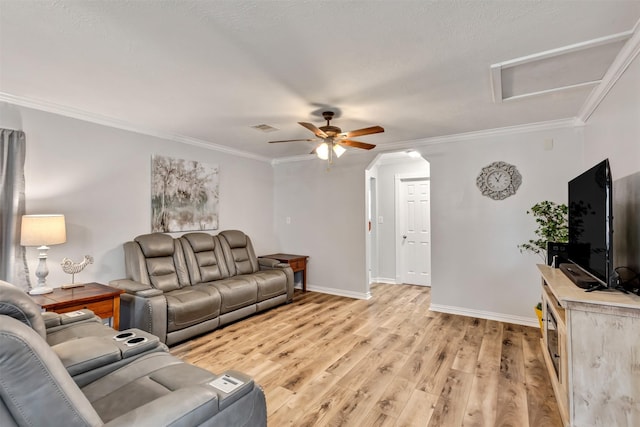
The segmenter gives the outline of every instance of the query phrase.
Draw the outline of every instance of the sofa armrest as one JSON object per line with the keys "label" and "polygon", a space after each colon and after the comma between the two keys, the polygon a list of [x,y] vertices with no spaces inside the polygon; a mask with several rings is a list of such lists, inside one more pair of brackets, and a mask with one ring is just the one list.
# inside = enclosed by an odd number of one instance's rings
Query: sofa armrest
{"label": "sofa armrest", "polygon": [[278,260],[270,258],[259,257],[258,260],[259,265],[261,268],[264,267],[275,268],[278,264],[282,263]]}
{"label": "sofa armrest", "polygon": [[83,309],[72,312],[60,314],[53,312],[43,312],[42,317],[45,323],[45,328],[49,329],[54,327],[87,321],[95,321],[96,317],[92,310],[87,309]]}
{"label": "sofa armrest", "polygon": [[171,425],[176,427],[201,425],[215,417],[218,412],[218,399],[215,390],[202,386],[192,386],[176,390],[122,415],[105,424],[105,427],[136,426],[151,427]]}
{"label": "sofa armrest", "polygon": [[127,279],[117,279],[109,282],[109,285],[116,288],[124,290],[126,293],[142,297],[151,297],[161,295],[164,293],[161,290],[142,283]]}
{"label": "sofa armrest", "polygon": [[58,356],[71,376],[74,376],[99,367],[117,362],[121,359],[121,353],[119,348],[107,338],[101,337],[84,337],[78,339],[57,344],[51,347]]}
{"label": "sofa armrest", "polygon": [[167,302],[163,293],[158,294],[153,292],[158,290],[152,288],[133,293],[127,292],[120,295],[120,328],[124,329],[137,328],[159,337],[162,343],[166,343],[167,327]]}
{"label": "sofa armrest", "polygon": [[[51,347],[58,356],[69,373],[78,384],[77,376],[84,374],[83,379],[91,377],[90,371],[96,372],[101,371],[109,372],[121,365],[116,363],[122,360],[132,360],[146,353],[157,351],[166,351],[166,346],[160,343],[157,337],[138,329],[130,329],[120,332],[113,330],[112,335],[82,337],[74,340],[62,342]],[[108,369],[108,365],[113,365],[112,369]],[[93,376],[98,377],[103,375],[98,375]]]}
{"label": "sofa armrest", "polygon": [[268,270],[280,270],[284,272],[286,277],[287,285],[287,302],[293,301],[294,285],[295,285],[293,271],[291,267],[288,263],[281,263],[280,261],[268,258],[258,258],[259,268],[261,271]]}

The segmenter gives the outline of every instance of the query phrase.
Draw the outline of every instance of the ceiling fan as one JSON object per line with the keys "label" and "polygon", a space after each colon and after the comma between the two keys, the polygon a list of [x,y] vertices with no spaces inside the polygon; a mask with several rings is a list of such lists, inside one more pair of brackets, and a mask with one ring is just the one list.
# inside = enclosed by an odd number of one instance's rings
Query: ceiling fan
{"label": "ceiling fan", "polygon": [[346,150],[343,146],[358,148],[368,150],[373,149],[375,145],[349,139],[349,138],[366,135],[385,132],[383,128],[379,126],[374,126],[346,132],[344,132],[338,127],[329,124],[335,113],[331,111],[326,111],[322,113],[323,117],[327,122],[326,126],[316,127],[313,123],[301,122],[297,122],[315,134],[316,138],[312,139],[297,139],[289,140],[269,141],[269,143],[274,143],[323,140],[311,153],[316,155],[323,160],[328,160],[331,165],[332,162],[334,152],[336,157],[340,157]]}

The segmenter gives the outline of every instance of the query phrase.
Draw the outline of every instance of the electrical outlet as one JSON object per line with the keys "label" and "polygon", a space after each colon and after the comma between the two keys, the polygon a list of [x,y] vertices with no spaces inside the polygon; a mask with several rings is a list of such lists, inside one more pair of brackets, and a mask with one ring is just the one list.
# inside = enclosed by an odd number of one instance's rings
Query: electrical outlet
{"label": "electrical outlet", "polygon": [[379,216],[378,219],[378,224],[383,224],[384,221],[383,216]]}
{"label": "electrical outlet", "polygon": [[287,216],[285,220],[286,224],[291,224],[291,217]]}

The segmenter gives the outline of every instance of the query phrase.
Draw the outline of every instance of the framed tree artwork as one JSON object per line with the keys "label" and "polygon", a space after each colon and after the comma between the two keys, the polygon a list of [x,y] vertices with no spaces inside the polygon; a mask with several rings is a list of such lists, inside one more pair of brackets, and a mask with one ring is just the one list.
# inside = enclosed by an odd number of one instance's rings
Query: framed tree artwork
{"label": "framed tree artwork", "polygon": [[152,232],[172,232],[213,230],[218,229],[219,191],[219,170],[218,165],[210,165],[199,161],[179,159],[157,155],[152,156],[151,180]]}

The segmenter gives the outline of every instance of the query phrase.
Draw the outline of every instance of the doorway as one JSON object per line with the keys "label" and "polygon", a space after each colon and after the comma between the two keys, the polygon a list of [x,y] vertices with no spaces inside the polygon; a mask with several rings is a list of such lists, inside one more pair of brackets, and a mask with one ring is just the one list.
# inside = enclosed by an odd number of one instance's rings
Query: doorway
{"label": "doorway", "polygon": [[431,240],[430,217],[430,179],[423,176],[408,176],[396,175],[396,196],[397,200],[396,231],[398,238],[396,245],[396,275],[398,283],[426,286],[431,286]]}
{"label": "doorway", "polygon": [[365,171],[366,219],[367,223],[366,236],[367,291],[371,283],[408,284],[431,286],[430,258],[431,250],[430,215],[430,165],[423,157],[413,158],[408,156],[406,152],[379,154]]}

